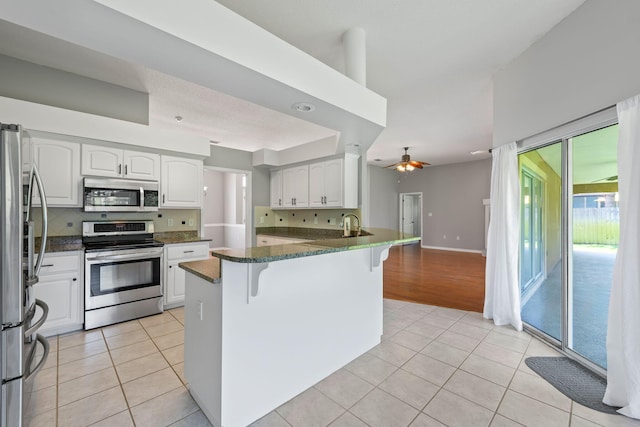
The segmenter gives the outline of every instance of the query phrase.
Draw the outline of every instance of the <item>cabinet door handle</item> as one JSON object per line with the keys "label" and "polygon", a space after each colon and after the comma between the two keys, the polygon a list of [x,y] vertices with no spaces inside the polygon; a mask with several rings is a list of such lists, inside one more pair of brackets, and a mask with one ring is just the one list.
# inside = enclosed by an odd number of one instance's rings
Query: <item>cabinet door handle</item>
{"label": "cabinet door handle", "polygon": [[282,200],[280,197],[278,204],[280,207],[282,204]]}
{"label": "cabinet door handle", "polygon": [[128,173],[128,165],[125,164],[124,171],[125,175],[129,174]]}
{"label": "cabinet door handle", "polygon": [[52,267],[55,265],[53,264],[45,264],[40,267]]}
{"label": "cabinet door handle", "polygon": [[162,195],[162,201],[164,205],[165,202],[165,194]]}
{"label": "cabinet door handle", "polygon": [[170,264],[169,266],[170,270],[172,267]]}
{"label": "cabinet door handle", "polygon": [[182,252],[186,254],[187,253],[192,253],[196,251],[193,250],[186,250],[188,251],[184,251]]}
{"label": "cabinet door handle", "polygon": [[122,172],[122,164],[119,164],[118,169],[118,174],[120,175]]}
{"label": "cabinet door handle", "polygon": [[71,280],[75,282],[76,280],[77,282],[77,277],[76,279],[75,277]]}

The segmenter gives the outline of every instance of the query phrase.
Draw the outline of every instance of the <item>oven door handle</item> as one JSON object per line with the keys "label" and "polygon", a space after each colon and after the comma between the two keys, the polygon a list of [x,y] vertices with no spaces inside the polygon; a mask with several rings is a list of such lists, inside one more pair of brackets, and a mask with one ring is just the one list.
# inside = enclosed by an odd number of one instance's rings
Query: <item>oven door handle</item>
{"label": "oven door handle", "polygon": [[141,185],[139,188],[140,194],[140,207],[139,205],[140,210],[143,210],[145,206],[144,203],[144,189]]}
{"label": "oven door handle", "polygon": [[95,256],[91,256],[87,255],[86,260],[90,262],[93,261],[111,261],[134,260],[154,258],[158,258],[161,257],[161,251],[160,252],[137,254],[113,255]]}

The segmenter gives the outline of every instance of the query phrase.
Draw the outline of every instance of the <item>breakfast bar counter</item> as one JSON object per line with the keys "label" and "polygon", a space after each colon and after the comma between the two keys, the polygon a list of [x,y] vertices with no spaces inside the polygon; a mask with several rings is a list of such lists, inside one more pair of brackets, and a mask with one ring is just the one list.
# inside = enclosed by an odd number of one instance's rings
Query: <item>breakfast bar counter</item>
{"label": "breakfast bar counter", "polygon": [[374,229],[366,236],[311,241],[302,243],[236,250],[212,251],[213,259],[179,264],[187,271],[185,309],[185,374],[191,394],[214,426],[247,426],[380,343],[382,332],[382,264],[391,245],[418,241],[416,237],[390,230]]}

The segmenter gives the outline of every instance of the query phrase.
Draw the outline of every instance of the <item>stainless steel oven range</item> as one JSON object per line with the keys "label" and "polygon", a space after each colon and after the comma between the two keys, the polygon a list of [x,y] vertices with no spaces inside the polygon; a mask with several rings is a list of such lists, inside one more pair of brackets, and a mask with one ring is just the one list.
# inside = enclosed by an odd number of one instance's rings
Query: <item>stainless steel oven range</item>
{"label": "stainless steel oven range", "polygon": [[162,260],[163,244],[153,240],[153,221],[106,221],[102,222],[83,222],[83,244],[85,248],[85,330],[159,313],[163,312],[162,283]]}

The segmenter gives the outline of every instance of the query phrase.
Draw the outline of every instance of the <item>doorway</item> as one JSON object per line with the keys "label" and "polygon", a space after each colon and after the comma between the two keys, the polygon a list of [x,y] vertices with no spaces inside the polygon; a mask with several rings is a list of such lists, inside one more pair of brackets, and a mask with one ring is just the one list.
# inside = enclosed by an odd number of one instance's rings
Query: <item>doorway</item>
{"label": "doorway", "polygon": [[399,220],[400,218],[399,230],[404,233],[410,234],[422,238],[422,192],[416,192],[414,193],[400,193],[400,203]]}
{"label": "doorway", "polygon": [[240,249],[250,246],[251,233],[250,186],[250,172],[205,167],[203,173],[203,203],[201,213],[201,235],[207,239],[211,239],[209,247],[217,249]]}
{"label": "doorway", "polygon": [[593,130],[579,131],[560,140],[522,152],[518,156],[519,160],[521,192],[520,282],[523,320],[528,328],[545,338],[560,349],[601,374],[606,370],[606,337],[609,299],[615,258],[619,237],[617,154],[618,126],[614,124]]}

